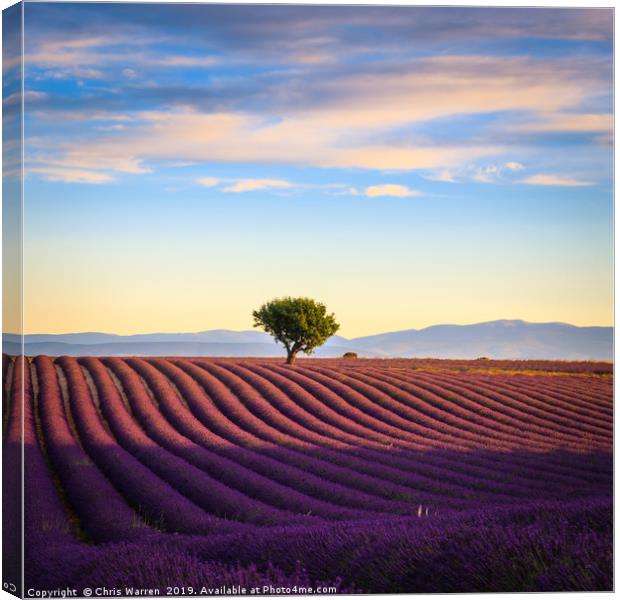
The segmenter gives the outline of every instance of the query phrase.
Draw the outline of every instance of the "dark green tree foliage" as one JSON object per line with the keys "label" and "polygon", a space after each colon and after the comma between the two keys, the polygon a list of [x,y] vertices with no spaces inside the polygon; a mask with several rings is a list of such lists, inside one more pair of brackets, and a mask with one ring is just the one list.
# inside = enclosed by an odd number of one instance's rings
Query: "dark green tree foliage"
{"label": "dark green tree foliage", "polygon": [[297,298],[285,297],[275,299],[266,303],[253,313],[255,327],[260,327],[273,336],[276,341],[283,344],[287,352],[287,364],[293,364],[296,356],[299,352],[311,354],[315,348],[321,345],[340,328],[333,314],[328,314],[325,305],[309,298],[301,297]]}

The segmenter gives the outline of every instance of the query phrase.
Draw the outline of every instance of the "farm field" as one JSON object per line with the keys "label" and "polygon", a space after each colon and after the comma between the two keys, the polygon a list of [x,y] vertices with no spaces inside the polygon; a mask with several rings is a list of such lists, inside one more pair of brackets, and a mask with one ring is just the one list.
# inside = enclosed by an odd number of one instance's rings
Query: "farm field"
{"label": "farm field", "polygon": [[[180,587],[174,594],[214,593],[217,587],[301,592],[305,590],[339,592],[430,592],[612,590],[612,481],[613,369],[611,364],[532,361],[346,360],[302,359],[292,368],[270,359],[200,359],[131,357],[83,358],[38,356],[24,360],[3,356],[3,433],[6,483],[19,476],[20,442],[23,422],[25,469],[25,588],[159,588],[164,595],[169,585]],[[21,523],[4,523],[6,539],[18,540]]]}

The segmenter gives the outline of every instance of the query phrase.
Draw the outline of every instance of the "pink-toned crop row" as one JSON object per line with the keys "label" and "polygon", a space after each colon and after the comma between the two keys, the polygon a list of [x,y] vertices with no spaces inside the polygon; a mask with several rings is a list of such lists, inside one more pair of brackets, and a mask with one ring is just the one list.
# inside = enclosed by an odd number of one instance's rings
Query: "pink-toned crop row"
{"label": "pink-toned crop row", "polygon": [[[275,380],[279,385],[283,384],[290,389],[293,385],[293,396],[299,404],[313,403],[311,409],[317,406],[323,413],[323,420],[328,419],[329,415],[324,413],[330,410],[333,416],[335,414],[341,425],[344,418],[346,428],[347,424],[356,427],[359,432],[361,427],[355,421],[355,416],[347,421],[346,417],[332,411],[327,405],[327,400],[332,399],[340,403],[340,408],[346,411],[346,403],[341,402],[343,399],[338,397],[329,390],[315,385],[314,388],[314,393],[321,396],[321,400],[319,400],[295,383],[291,381],[288,377],[276,376],[280,378]],[[374,431],[370,430],[365,431],[362,427],[360,439],[368,443],[369,438],[373,437]],[[259,367],[253,367],[260,371],[267,377],[273,378],[275,374],[269,370],[264,370]],[[463,470],[463,461],[459,461],[459,464],[455,465],[457,469]],[[298,374],[290,373],[289,378],[295,377],[299,380]],[[513,454],[511,457],[511,462],[519,459]],[[398,454],[394,460],[402,460],[401,454]],[[416,461],[422,456],[418,453],[416,457]],[[470,455],[475,462],[478,457]],[[394,439],[387,444],[394,444]],[[469,459],[468,463],[473,462]]]}
{"label": "pink-toned crop row", "polygon": [[41,493],[30,501],[30,512],[52,520],[61,535],[89,538],[97,542],[145,538],[164,532],[226,534],[245,527],[351,521],[471,509],[484,505],[520,504],[534,498],[546,500],[609,493],[611,436],[611,388],[596,377],[532,376],[391,368],[375,363],[351,367],[332,361],[302,361],[295,369],[270,361],[245,360],[173,359],[37,357],[23,370],[19,362],[9,361],[2,369],[12,401],[5,405],[6,444],[19,435],[22,390],[27,467]]}

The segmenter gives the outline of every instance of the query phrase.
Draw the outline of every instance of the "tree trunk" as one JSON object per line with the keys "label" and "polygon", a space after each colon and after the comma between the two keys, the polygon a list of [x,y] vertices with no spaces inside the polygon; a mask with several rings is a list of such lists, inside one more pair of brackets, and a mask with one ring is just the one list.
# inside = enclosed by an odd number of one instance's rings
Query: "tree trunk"
{"label": "tree trunk", "polygon": [[293,365],[296,358],[297,352],[298,351],[288,351],[287,353],[287,357],[286,364],[291,365]]}

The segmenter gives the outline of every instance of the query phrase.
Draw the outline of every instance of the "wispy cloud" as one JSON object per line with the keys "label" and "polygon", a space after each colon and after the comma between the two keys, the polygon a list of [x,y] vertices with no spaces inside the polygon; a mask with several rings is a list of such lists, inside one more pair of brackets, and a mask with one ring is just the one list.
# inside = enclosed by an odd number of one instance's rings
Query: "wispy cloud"
{"label": "wispy cloud", "polygon": [[102,184],[112,182],[113,178],[106,174],[83,170],[58,168],[51,168],[36,167],[27,169],[27,172],[36,174],[41,176],[48,181],[70,183],[97,184]]}
{"label": "wispy cloud", "polygon": [[521,183],[532,185],[547,186],[583,187],[593,185],[593,182],[579,180],[569,177],[547,174],[538,174],[526,178],[521,181]]}
{"label": "wispy cloud", "polygon": [[509,161],[502,164],[494,164],[481,167],[475,167],[472,179],[477,182],[487,184],[512,182],[512,180],[507,178],[506,175],[523,170],[524,166],[520,163],[515,161]]}
{"label": "wispy cloud", "polygon": [[512,125],[513,129],[523,132],[542,133],[558,132],[573,133],[611,133],[613,130],[613,114],[609,113],[543,113],[536,115],[535,119]]}
{"label": "wispy cloud", "polygon": [[369,197],[381,197],[383,196],[400,197],[419,196],[421,193],[406,186],[398,184],[380,184],[382,185],[367,186],[364,191],[365,195]]}
{"label": "wispy cloud", "polygon": [[151,65],[166,66],[189,67],[208,67],[218,63],[218,58],[211,56],[198,56],[176,55],[175,56],[151,57],[146,59],[144,63]]}
{"label": "wispy cloud", "polygon": [[208,187],[213,187],[219,184],[222,180],[212,177],[202,177],[197,180],[197,184],[198,182],[201,186]]}
{"label": "wispy cloud", "polygon": [[268,189],[284,189],[293,187],[293,184],[287,181],[282,180],[260,179],[248,179],[246,180],[239,180],[233,185],[223,188],[223,192],[229,192],[238,193],[245,192]]}
{"label": "wispy cloud", "polygon": [[244,179],[228,178],[202,177],[197,180],[198,184],[205,187],[214,187],[220,185],[223,192],[234,193],[253,192],[251,191],[274,189],[278,190],[296,187],[296,184],[289,181],[278,179]]}
{"label": "wispy cloud", "polygon": [[442,170],[442,171],[425,175],[424,178],[428,180],[433,181],[448,183],[457,183],[457,179],[456,179],[454,174],[446,170]]}
{"label": "wispy cloud", "polygon": [[97,137],[93,134],[86,147],[82,141],[76,143],[48,140],[45,147],[38,148],[34,141],[29,147],[37,152],[37,160],[44,163],[48,161],[74,167],[97,169],[107,168],[127,173],[142,173],[151,171],[150,160],[173,160],[177,161],[291,164],[338,168],[345,167],[386,170],[429,169],[456,164],[498,152],[498,148],[436,146],[426,144],[397,146],[384,144],[361,143],[353,131],[346,128],[325,127],[312,116],[302,119],[284,119],[271,123],[258,116],[232,113],[197,113],[191,109],[179,112],[150,112],[140,114],[133,125],[111,137]]}
{"label": "wispy cloud", "polygon": [[[26,61],[36,97],[30,97],[30,112],[45,129],[45,135],[29,139],[27,160],[36,166],[105,172],[111,178],[120,173],[146,174],[166,162],[261,164],[384,171],[424,170],[426,179],[452,183],[465,180],[494,183],[516,171],[527,155],[525,147],[556,131],[596,132],[598,145],[609,143],[611,113],[606,111],[611,81],[610,57],[601,51],[573,54],[518,52],[513,44],[519,37],[591,41],[605,47],[611,39],[611,11],[450,9],[351,7],[260,7],[186,6],[173,12],[162,5],[146,16],[142,8],[79,8],[85,14],[98,16],[83,23],[110,22],[109,35],[94,34],[95,28],[71,29],[76,17],[65,8],[40,8],[38,44],[31,46]],[[77,119],[87,122],[92,114],[121,119],[125,127],[112,129],[101,123],[90,126],[87,144],[85,130],[69,132],[58,124]],[[47,78],[103,79],[78,89],[51,85]],[[468,123],[472,133],[446,136],[441,121]],[[480,45],[479,40],[509,40],[508,51]],[[260,184],[229,182],[228,191],[246,191]],[[504,165],[510,146],[519,148]],[[383,35],[368,36],[369,26]],[[197,76],[194,68],[212,69]],[[483,160],[491,166],[476,167]]]}
{"label": "wispy cloud", "polygon": [[[122,75],[131,80],[137,75],[136,67],[209,67],[217,63],[216,57],[205,54],[197,55],[172,54],[159,45],[165,38],[133,33],[129,33],[104,36],[90,36],[86,35],[74,37],[65,36],[61,39],[43,39],[37,43],[37,38],[34,39],[25,58],[25,63],[30,71],[36,70],[40,71],[38,78],[60,79],[71,77],[90,79],[107,79],[112,75],[105,72],[108,67],[121,67]],[[132,66],[123,68],[129,61]]]}

